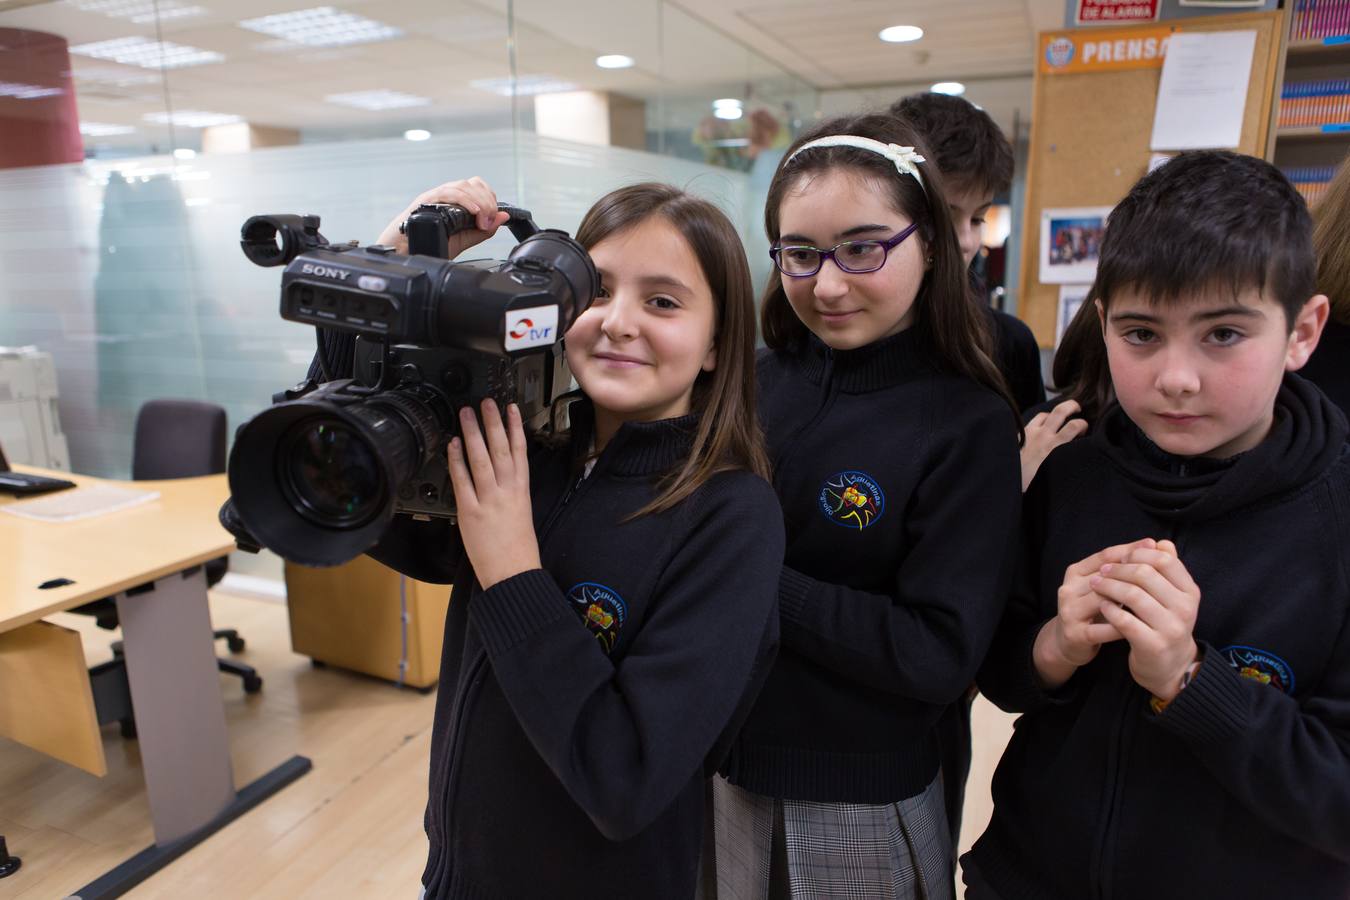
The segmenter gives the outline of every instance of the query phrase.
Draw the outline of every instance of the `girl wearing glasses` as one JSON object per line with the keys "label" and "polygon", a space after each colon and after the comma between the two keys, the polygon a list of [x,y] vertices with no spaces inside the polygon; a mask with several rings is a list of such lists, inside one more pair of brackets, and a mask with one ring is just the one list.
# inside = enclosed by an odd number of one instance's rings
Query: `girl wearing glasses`
{"label": "girl wearing glasses", "polygon": [[[400,517],[371,556],[415,578],[456,584],[447,619],[431,751],[430,794],[425,815],[430,854],[422,880],[426,898],[691,898],[697,890],[708,782],[768,665],[778,632],[774,587],[783,552],[782,531],[754,409],[754,308],[749,270],[737,232],[717,207],[667,185],[641,184],[617,190],[595,203],[576,231],[600,274],[601,291],[566,334],[566,359],[581,389],[566,432],[527,442],[514,404],[503,418],[493,402],[459,411],[460,434],[447,450],[459,522],[418,523]],[[476,216],[479,229],[451,238],[451,255],[487,238],[505,219],[488,184],[472,179],[446,184],[418,198],[417,203],[456,203]],[[406,247],[395,221],[380,242]]]}
{"label": "girl wearing glasses", "polygon": [[951,898],[954,853],[945,819],[935,724],[971,684],[1002,611],[1020,496],[1017,419],[968,288],[963,259],[935,170],[920,154],[913,129],[891,116],[835,118],[816,127],[789,150],[770,185],[765,218],[774,263],[761,314],[767,350],[759,358],[760,410],[787,532],[786,560],[778,581],[782,643],[775,665],[714,786],[717,881],[719,900],[840,897]]}

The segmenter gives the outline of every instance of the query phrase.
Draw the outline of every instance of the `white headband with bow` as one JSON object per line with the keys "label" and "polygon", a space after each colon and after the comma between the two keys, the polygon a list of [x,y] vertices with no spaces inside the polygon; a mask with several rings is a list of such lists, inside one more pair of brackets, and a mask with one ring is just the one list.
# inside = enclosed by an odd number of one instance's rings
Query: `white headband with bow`
{"label": "white headband with bow", "polygon": [[915,163],[926,162],[926,158],[916,152],[914,147],[889,144],[869,138],[851,135],[832,135],[813,140],[801,146],[788,158],[789,162],[804,151],[812,148],[821,147],[846,146],[865,150],[879,154],[892,161],[900,173],[909,175],[915,179],[926,192],[926,186]]}

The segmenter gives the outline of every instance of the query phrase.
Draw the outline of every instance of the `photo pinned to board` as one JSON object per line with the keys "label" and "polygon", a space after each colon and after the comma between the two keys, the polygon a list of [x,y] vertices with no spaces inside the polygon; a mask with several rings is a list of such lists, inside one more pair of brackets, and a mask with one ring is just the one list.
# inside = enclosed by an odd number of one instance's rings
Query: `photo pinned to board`
{"label": "photo pinned to board", "polygon": [[1106,223],[1111,207],[1084,207],[1080,208],[1049,208],[1042,210],[1040,244],[1040,282],[1050,284],[1083,284],[1092,282],[1095,278],[1097,262]]}
{"label": "photo pinned to board", "polygon": [[1055,346],[1057,350],[1069,324],[1073,319],[1085,301],[1091,288],[1091,284],[1065,284],[1060,286],[1056,329]]}

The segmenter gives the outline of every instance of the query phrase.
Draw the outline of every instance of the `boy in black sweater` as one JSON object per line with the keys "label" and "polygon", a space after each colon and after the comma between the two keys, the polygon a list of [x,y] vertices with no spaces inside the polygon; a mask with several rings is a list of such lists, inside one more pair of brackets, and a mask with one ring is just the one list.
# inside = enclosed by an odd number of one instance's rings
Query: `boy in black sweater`
{"label": "boy in black sweater", "polygon": [[1023,572],[978,683],[1005,710],[1023,713],[994,781],[995,812],[990,827],[963,860],[969,900],[1258,897],[1342,900],[1350,895],[1350,463],[1345,416],[1316,388],[1295,374],[1315,348],[1329,309],[1326,296],[1313,296],[1315,271],[1307,209],[1284,177],[1266,162],[1225,152],[1184,153],[1139,182],[1110,216],[1094,288],[1117,399],[1090,436],[1054,450],[1025,495]]}
{"label": "boy in black sweater", "polygon": [[[960,97],[928,92],[907,96],[891,105],[890,112],[912,124],[925,141],[942,176],[951,214],[966,265],[970,267],[981,248],[981,228],[996,195],[1008,192],[1014,173],[1014,156],[1010,143],[988,114]],[[1019,319],[980,302],[996,339],[997,363],[1020,410],[1024,411],[1046,401],[1039,346],[1029,327]],[[983,302],[985,293],[983,279],[971,271],[971,277]]]}

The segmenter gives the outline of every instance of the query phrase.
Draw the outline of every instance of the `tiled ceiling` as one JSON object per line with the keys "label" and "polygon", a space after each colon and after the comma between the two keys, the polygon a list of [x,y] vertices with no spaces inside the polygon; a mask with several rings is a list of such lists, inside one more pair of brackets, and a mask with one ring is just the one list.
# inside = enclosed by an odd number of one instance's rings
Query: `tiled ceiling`
{"label": "tiled ceiling", "polygon": [[[517,71],[523,75],[546,75],[582,86],[671,103],[752,87],[763,93],[808,86],[825,92],[820,109],[855,91],[956,79],[999,86],[982,101],[1006,128],[1015,114],[1028,116],[1036,31],[1062,24],[1063,0],[949,0],[942,2],[859,0],[681,0],[677,3],[649,0],[514,0]],[[140,35],[223,54],[224,62],[159,71],[72,54],[81,121],[144,126],[143,115],[172,107],[236,114],[263,126],[316,129],[504,114],[510,101],[469,84],[473,80],[509,77],[506,0],[329,0],[326,4],[403,30],[397,40],[330,48],[305,47],[239,27],[242,20],[313,7],[323,0],[160,0],[160,21],[133,22],[128,2],[118,6],[110,0],[0,0],[0,27],[55,32],[75,45]],[[428,97],[430,104],[413,109],[365,111],[324,102],[328,95],[380,89]],[[915,44],[884,44],[875,36],[883,26],[911,23],[925,28],[925,37]],[[633,69],[605,72],[593,62],[601,53],[624,53],[638,60]],[[16,73],[8,70],[0,80],[15,81]]]}
{"label": "tiled ceiling", "polygon": [[[788,3],[768,4],[761,2],[736,10],[747,26],[812,66],[820,86],[850,86],[930,79],[934,81],[996,75],[1025,75],[1031,71],[1036,30],[1026,3],[1003,0],[969,0],[953,2],[906,2]],[[897,24],[917,25],[925,30],[924,39],[910,44],[886,44],[875,37],[882,28]],[[1062,16],[1062,3],[1054,4]]]}

